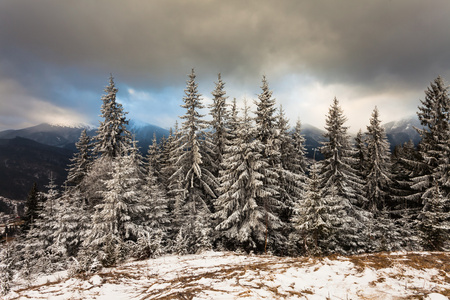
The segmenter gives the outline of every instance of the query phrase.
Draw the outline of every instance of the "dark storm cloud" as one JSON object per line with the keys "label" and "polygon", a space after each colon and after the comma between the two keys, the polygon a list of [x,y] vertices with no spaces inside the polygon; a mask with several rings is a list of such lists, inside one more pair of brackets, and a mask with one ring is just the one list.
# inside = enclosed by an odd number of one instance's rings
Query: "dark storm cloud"
{"label": "dark storm cloud", "polygon": [[109,73],[113,73],[124,85],[140,89],[153,89],[160,93],[169,86],[183,88],[187,74],[193,66],[210,88],[217,72],[222,72],[229,80],[229,86],[238,89],[254,85],[257,92],[261,75],[266,73],[275,84],[286,75],[297,74],[310,77],[324,85],[342,84],[366,93],[374,93],[378,90],[425,89],[426,85],[438,75],[450,75],[450,36],[447,32],[450,27],[450,2],[444,0],[422,1],[415,0],[405,1],[394,0],[366,1],[213,1],[209,0],[181,1],[135,1],[91,0],[67,1],[4,0],[0,2],[0,79],[12,79],[32,95],[60,106],[73,107],[77,101],[88,107],[98,107],[88,95],[100,95]]}

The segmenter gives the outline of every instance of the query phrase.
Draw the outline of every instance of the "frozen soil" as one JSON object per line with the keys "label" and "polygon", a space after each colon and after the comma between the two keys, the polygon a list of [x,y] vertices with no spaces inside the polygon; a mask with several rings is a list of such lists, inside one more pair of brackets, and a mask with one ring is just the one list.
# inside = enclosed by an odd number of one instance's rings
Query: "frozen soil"
{"label": "frozen soil", "polygon": [[382,253],[352,256],[342,256],[283,258],[272,256],[259,256],[238,254],[229,252],[205,252],[201,254],[184,256],[167,256],[143,261],[131,262],[93,274],[70,277],[65,272],[43,277],[28,286],[15,286],[5,299],[171,299],[433,299],[448,299],[450,295],[450,253],[434,252],[408,252]]}

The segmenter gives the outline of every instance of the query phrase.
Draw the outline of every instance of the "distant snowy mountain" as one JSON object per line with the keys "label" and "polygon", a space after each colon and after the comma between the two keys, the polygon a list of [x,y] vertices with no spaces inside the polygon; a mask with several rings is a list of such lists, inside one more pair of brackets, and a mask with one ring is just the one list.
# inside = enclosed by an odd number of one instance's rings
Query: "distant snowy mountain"
{"label": "distant snowy mountain", "polygon": [[410,116],[412,117],[405,118],[400,120],[387,123],[382,126],[386,129],[386,134],[391,145],[392,150],[396,145],[400,145],[412,140],[415,145],[419,143],[421,139],[415,128],[422,128],[420,122],[416,116]]}
{"label": "distant snowy mountain", "polygon": [[326,140],[323,135],[325,131],[313,126],[308,124],[304,124],[303,126],[302,124],[302,135],[304,135],[305,139],[305,146],[307,150],[307,157],[312,158],[314,157],[314,149],[316,149],[315,159],[319,159],[319,160],[323,158],[320,152],[318,151],[324,141]]}
{"label": "distant snowy mountain", "polygon": [[79,124],[79,126],[72,126],[52,125],[47,123],[43,123],[36,126],[26,128],[17,130],[9,130],[0,132],[0,139],[12,139],[18,137],[24,138],[35,141],[42,144],[74,150],[74,144],[78,140],[83,129],[88,129],[88,134],[92,135],[96,132],[94,126],[83,124]]}
{"label": "distant snowy mountain", "polygon": [[[81,134],[82,130],[86,129],[89,136],[94,136],[96,133],[97,127],[89,124],[52,124],[44,123],[36,126],[26,128],[17,130],[8,130],[0,132],[0,139],[12,139],[18,137],[29,139],[46,145],[69,149],[73,151],[76,149],[75,144],[78,140]],[[168,130],[162,128],[148,123],[140,122],[131,120],[128,128],[137,139],[142,150],[146,150],[151,143],[154,132],[159,142],[163,135],[168,136]]]}
{"label": "distant snowy mountain", "polygon": [[146,152],[153,139],[154,133],[158,142],[160,141],[163,136],[168,137],[169,133],[168,130],[142,121],[130,120],[129,123],[128,129],[135,137],[142,152]]}

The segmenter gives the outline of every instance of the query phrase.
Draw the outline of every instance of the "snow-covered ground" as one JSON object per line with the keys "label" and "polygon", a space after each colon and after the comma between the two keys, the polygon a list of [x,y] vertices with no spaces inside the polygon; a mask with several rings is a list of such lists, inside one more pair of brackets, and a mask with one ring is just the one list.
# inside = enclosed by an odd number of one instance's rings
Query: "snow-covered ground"
{"label": "snow-covered ground", "polygon": [[6,299],[197,299],[391,299],[447,299],[450,294],[450,253],[430,253],[426,252],[408,253],[385,253],[347,257],[335,256],[320,258],[283,258],[271,256],[257,256],[237,254],[228,252],[206,252],[198,255],[178,256],[166,256],[155,259],[127,263],[117,267],[105,269],[98,273],[83,277],[69,277],[64,272],[41,278],[31,286],[25,287],[16,286]]}

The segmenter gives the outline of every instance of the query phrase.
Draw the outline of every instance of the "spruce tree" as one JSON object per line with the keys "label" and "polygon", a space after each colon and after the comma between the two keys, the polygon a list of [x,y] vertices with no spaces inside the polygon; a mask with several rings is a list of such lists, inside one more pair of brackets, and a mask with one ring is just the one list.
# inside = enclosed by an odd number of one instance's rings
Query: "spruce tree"
{"label": "spruce tree", "polygon": [[79,186],[89,171],[89,168],[92,162],[91,157],[91,138],[87,134],[86,129],[84,129],[81,134],[80,138],[76,144],[77,151],[71,159],[71,163],[69,166],[67,178],[64,186]]}
{"label": "spruce tree", "polygon": [[[221,194],[217,201],[217,211],[215,215],[219,222],[216,228],[226,247],[231,250],[241,249],[246,251],[261,253],[265,250],[268,231],[272,229],[274,233],[278,233],[283,225],[278,216],[273,213],[269,201],[265,202],[266,197],[274,197],[275,191],[263,183],[265,169],[269,167],[268,163],[262,157],[263,144],[255,138],[256,132],[249,114],[249,107],[246,105],[234,139],[226,148],[220,179],[221,184],[220,189]],[[273,235],[273,239],[278,238]]]}
{"label": "spruce tree", "polygon": [[305,138],[302,134],[302,128],[300,120],[297,120],[295,127],[292,134],[292,140],[294,147],[293,159],[295,166],[296,166],[295,171],[302,174],[306,174],[307,165],[306,162],[306,153],[307,151],[305,146],[305,142],[306,142]]}
{"label": "spruce tree", "polygon": [[84,198],[81,191],[77,189],[66,190],[60,198],[60,210],[56,217],[57,222],[54,234],[54,247],[61,248],[64,255],[69,258],[73,258],[77,256],[79,250],[86,236],[91,223],[91,221]]}
{"label": "spruce tree", "polygon": [[279,151],[280,143],[278,130],[276,128],[277,120],[275,104],[275,99],[272,98],[272,92],[269,88],[268,83],[264,75],[262,81],[261,91],[256,102],[255,120],[256,126],[256,134],[255,139],[259,141],[262,145],[261,154],[261,159],[267,163],[268,167],[264,169],[262,181],[267,188],[271,191],[262,197],[260,205],[266,210],[266,214],[276,218],[273,220],[269,220],[266,226],[267,237],[266,241],[265,250],[268,250],[267,246],[271,247],[273,251],[285,252],[286,238],[279,232],[284,230],[285,225],[279,218],[283,211],[285,211],[287,205],[279,197],[280,189],[279,172],[281,155]]}
{"label": "spruce tree", "polygon": [[[213,210],[213,200],[216,196],[217,181],[213,174],[204,165],[210,165],[211,159],[208,154],[212,152],[203,131],[208,126],[199,111],[203,107],[197,84],[195,81],[196,76],[193,69],[188,80],[182,107],[186,109],[186,114],[180,118],[184,120],[181,128],[178,143],[180,145],[175,154],[176,164],[177,170],[172,174],[171,179],[177,181],[181,180],[181,188],[178,206],[180,218],[178,226],[181,227],[178,235],[177,244],[180,247],[176,250],[181,253],[196,252],[202,248],[209,248],[207,241],[211,239],[210,224],[210,217]],[[201,227],[201,230],[195,227]]]}
{"label": "spruce tree", "polygon": [[147,154],[147,157],[148,169],[151,169],[154,173],[154,174],[157,178],[160,177],[161,167],[161,165],[162,161],[160,157],[161,153],[157,142],[156,135],[154,132],[153,136],[152,143],[149,147]]}
{"label": "spruce tree", "polygon": [[354,163],[353,167],[356,171],[358,176],[363,180],[365,181],[366,180],[367,164],[367,147],[365,135],[363,134],[361,129],[360,128],[355,138],[354,145],[355,150],[354,153]]}
{"label": "spruce tree", "polygon": [[390,188],[393,183],[392,179],[390,155],[389,145],[384,128],[381,125],[378,109],[375,107],[370,120],[370,124],[367,128],[367,173],[366,196],[368,200],[368,209],[373,212],[381,211],[385,208],[386,200],[390,195]]}
{"label": "spruce tree", "polygon": [[228,98],[224,89],[225,84],[222,80],[220,72],[218,78],[215,89],[212,93],[213,97],[213,103],[209,107],[212,118],[211,124],[212,130],[211,136],[212,148],[212,157],[214,164],[211,170],[215,177],[218,177],[225,150],[225,146],[228,138],[228,124],[229,114],[227,108],[226,99]]}
{"label": "spruce tree", "polygon": [[32,187],[32,188],[28,194],[25,205],[25,214],[23,218],[24,222],[23,227],[26,231],[29,230],[34,221],[36,220],[39,214],[39,212],[41,208],[41,196],[39,191],[37,187],[37,183],[34,183]]}
{"label": "spruce tree", "polygon": [[143,188],[143,200],[148,209],[147,214],[142,216],[142,220],[146,227],[148,232],[146,236],[139,237],[137,241],[138,251],[140,258],[154,257],[165,252],[170,244],[169,239],[169,233],[171,222],[168,212],[168,200],[155,175],[154,174],[153,170],[149,169],[145,178],[145,184]]}
{"label": "spruce tree", "polygon": [[174,148],[174,138],[173,129],[172,126],[169,130],[169,134],[167,138],[164,139],[164,143],[160,149],[160,156],[159,154],[160,162],[160,170],[159,175],[157,179],[161,186],[168,188],[170,175],[173,173],[173,166],[171,162],[171,154]]}
{"label": "spruce tree", "polygon": [[450,158],[450,149],[449,145],[450,135],[450,101],[448,88],[441,77],[437,77],[430,85],[425,92],[425,100],[421,100],[421,105],[419,108],[418,116],[423,129],[416,128],[422,139],[419,145],[419,152],[422,158],[421,170],[420,175],[414,178],[412,188],[418,191],[418,196],[423,200],[429,197],[434,189],[434,181],[438,183],[440,191],[444,196],[448,196],[450,192],[450,183],[449,179],[450,167],[449,156]]}
{"label": "spruce tree", "polygon": [[293,219],[294,226],[297,232],[290,238],[298,238],[297,245],[302,248],[302,252],[311,255],[317,255],[323,253],[323,248],[320,241],[326,240],[330,234],[333,226],[328,221],[329,217],[328,216],[327,206],[322,195],[320,187],[319,166],[315,162],[311,167],[306,183],[304,196],[301,202],[296,203],[296,213]]}
{"label": "spruce tree", "polygon": [[[280,106],[276,128],[278,132],[280,163],[277,169],[278,169],[279,198],[284,204],[284,209],[281,210],[280,216],[281,220],[288,225],[290,225],[291,218],[295,203],[300,200],[305,182],[304,163],[304,158],[300,156],[303,154],[304,146],[299,141],[295,144],[289,128],[289,122],[285,115],[283,108]],[[296,138],[301,139],[301,134],[298,133]]]}
{"label": "spruce tree", "polygon": [[346,119],[340,106],[338,101],[335,97],[329,111],[326,121],[326,132],[324,136],[327,140],[319,150],[324,155],[324,160],[320,162],[321,172],[321,184],[324,195],[330,195],[336,191],[337,196],[343,197],[355,204],[364,201],[363,196],[359,193],[363,188],[363,182],[357,175],[357,171],[353,169],[355,153],[350,144],[350,137],[347,133],[348,127],[344,126]]}
{"label": "spruce tree", "polygon": [[92,228],[84,242],[84,246],[88,248],[90,252],[97,252],[99,260],[104,266],[112,265],[128,256],[126,241],[136,241],[139,237],[147,235],[147,230],[143,223],[142,218],[148,211],[148,206],[142,200],[142,187],[143,183],[140,177],[140,171],[137,167],[132,155],[118,157],[113,160],[108,179],[104,181],[105,189],[101,191],[103,201],[96,205],[92,221],[93,223]]}
{"label": "spruce tree", "polygon": [[126,127],[129,124],[125,117],[127,113],[123,111],[122,105],[116,101],[116,95],[118,90],[115,85],[112,74],[109,79],[109,84],[105,89],[106,95],[102,96],[103,103],[101,109],[101,116],[103,119],[100,123],[95,140],[93,152],[103,158],[115,158],[126,154],[130,146],[132,138],[130,133]]}
{"label": "spruce tree", "polygon": [[426,250],[437,251],[446,251],[450,245],[450,240],[449,236],[450,230],[450,214],[447,209],[450,204],[450,199],[442,194],[440,191],[438,182],[435,181],[432,193],[425,198],[423,209],[419,216],[420,221],[419,228],[421,230],[422,244]]}

